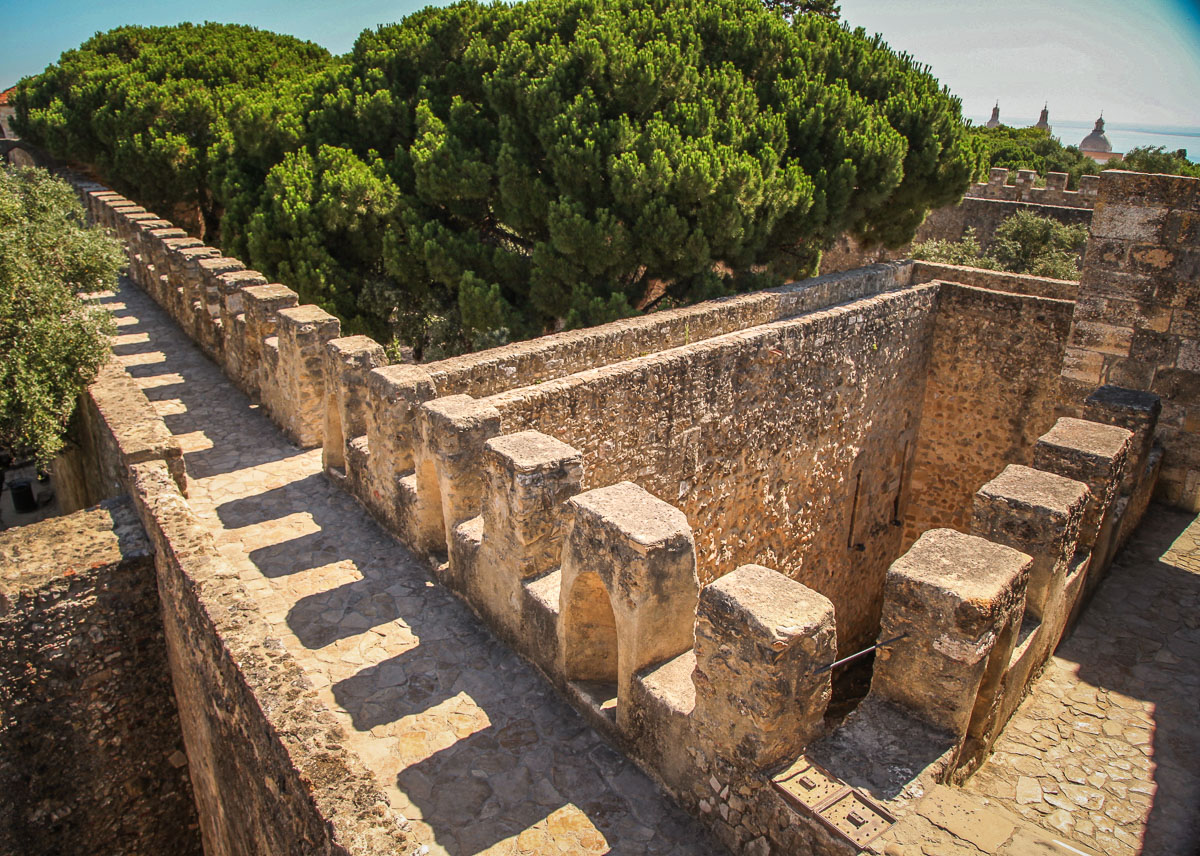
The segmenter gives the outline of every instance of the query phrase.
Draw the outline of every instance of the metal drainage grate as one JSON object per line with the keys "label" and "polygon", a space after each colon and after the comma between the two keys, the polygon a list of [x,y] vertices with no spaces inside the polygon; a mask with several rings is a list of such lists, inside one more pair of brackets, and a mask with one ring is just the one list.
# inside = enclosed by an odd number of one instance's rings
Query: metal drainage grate
{"label": "metal drainage grate", "polygon": [[801,756],[795,764],[773,779],[772,784],[789,802],[813,816],[832,832],[859,848],[864,847],[895,823],[895,817],[859,791],[849,786],[818,765]]}

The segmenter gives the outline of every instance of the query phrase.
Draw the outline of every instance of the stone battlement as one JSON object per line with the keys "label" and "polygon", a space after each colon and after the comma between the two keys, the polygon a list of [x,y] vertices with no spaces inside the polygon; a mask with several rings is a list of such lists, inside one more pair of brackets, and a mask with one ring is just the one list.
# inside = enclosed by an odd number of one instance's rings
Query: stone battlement
{"label": "stone battlement", "polygon": [[1024,169],[1017,170],[1014,183],[1009,184],[1010,170],[1005,168],[991,168],[987,183],[972,184],[965,195],[974,198],[1025,202],[1043,205],[1083,208],[1094,208],[1100,185],[1100,176],[1086,175],[1080,177],[1078,189],[1074,191],[1067,190],[1068,174],[1056,172],[1046,172],[1043,186],[1037,186],[1039,177],[1036,171]]}
{"label": "stone battlement", "polygon": [[[341,337],[338,319],[173,229],[128,200],[94,185],[79,186],[94,219],[127,241],[131,276],[302,447],[321,446],[325,472],[416,553],[504,639],[738,853],[846,852],[850,840],[798,810],[781,781],[812,760],[838,782],[875,782],[854,791],[870,811],[904,813],[904,788],[879,771],[906,766],[862,748],[892,731],[924,735],[926,753],[910,779],[941,783],[966,776],[980,762],[1146,507],[1160,470],[1173,472],[1172,444],[1186,448],[1190,428],[1170,422],[1164,458],[1153,384],[1118,360],[1091,371],[1083,312],[1100,265],[1154,265],[1164,296],[1146,295],[1141,312],[1150,318],[1173,283],[1180,314],[1193,291],[1175,260],[1152,255],[1154,241],[1195,246],[1195,231],[1150,232],[1180,219],[1154,207],[1158,184],[1105,174],[1082,285],[912,262],[890,263],[423,365],[388,365],[383,347],[363,336]],[[835,695],[828,665],[879,642],[868,695],[844,723],[827,715]],[[1179,327],[1168,375],[1178,388],[1190,334]],[[1096,239],[1137,244],[1111,260]],[[1132,390],[1095,387],[1129,376]]]}

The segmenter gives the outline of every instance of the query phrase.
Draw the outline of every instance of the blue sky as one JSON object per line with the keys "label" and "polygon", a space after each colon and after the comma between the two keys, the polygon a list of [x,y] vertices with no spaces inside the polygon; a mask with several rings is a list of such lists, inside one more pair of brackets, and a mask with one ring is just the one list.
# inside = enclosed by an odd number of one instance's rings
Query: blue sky
{"label": "blue sky", "polygon": [[[1015,120],[1033,117],[1048,100],[1053,119],[1093,120],[1102,109],[1111,122],[1200,126],[1200,0],[842,0],[843,17],[855,26],[883,33],[893,47],[905,50],[931,66],[937,77],[963,99],[966,116],[986,116],[995,99],[1001,102],[1002,116]],[[246,23],[316,41],[336,53],[346,52],[362,29],[397,20],[427,4],[418,0],[350,0],[249,0],[216,2],[171,0],[0,0],[0,86],[7,87],[23,76],[37,72],[96,32],[123,24],[171,24],[186,20]]]}

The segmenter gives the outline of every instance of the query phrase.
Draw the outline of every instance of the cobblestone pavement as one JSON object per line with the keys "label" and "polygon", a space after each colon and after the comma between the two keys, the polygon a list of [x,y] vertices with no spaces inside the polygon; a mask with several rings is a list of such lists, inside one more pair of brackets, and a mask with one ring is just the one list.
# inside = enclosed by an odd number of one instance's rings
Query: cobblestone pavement
{"label": "cobblestone pavement", "polygon": [[520,659],[490,635],[466,607],[431,580],[423,566],[371,520],[356,502],[321,475],[320,450],[299,451],[199,352],[148,297],[126,281],[106,302],[121,326],[114,349],[181,443],[188,468],[190,501],[270,621],[350,735],[349,742],[377,776],[396,809],[410,819],[414,840],[436,855],[578,853],[705,855],[713,851],[704,832],[643,774],[609,746]]}
{"label": "cobblestone pavement", "polygon": [[970,780],[966,789],[1035,823],[1108,855],[1193,856],[1200,853],[1200,518],[1152,505],[1139,531],[1116,563],[1071,637],[1059,649],[1031,694],[1011,721],[988,762]]}

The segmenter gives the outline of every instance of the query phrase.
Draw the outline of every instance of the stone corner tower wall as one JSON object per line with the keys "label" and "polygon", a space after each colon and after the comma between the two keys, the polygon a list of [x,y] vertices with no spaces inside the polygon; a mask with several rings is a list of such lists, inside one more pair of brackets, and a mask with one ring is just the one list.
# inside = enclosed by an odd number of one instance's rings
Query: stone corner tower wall
{"label": "stone corner tower wall", "polygon": [[1160,499],[1192,511],[1200,510],[1200,179],[1105,170],[1101,179],[1071,332],[1065,354],[1062,386],[1066,410],[1077,413],[1085,397],[1097,387],[1106,384],[1154,392],[1163,400],[1158,436],[1166,451],[1158,491]]}

